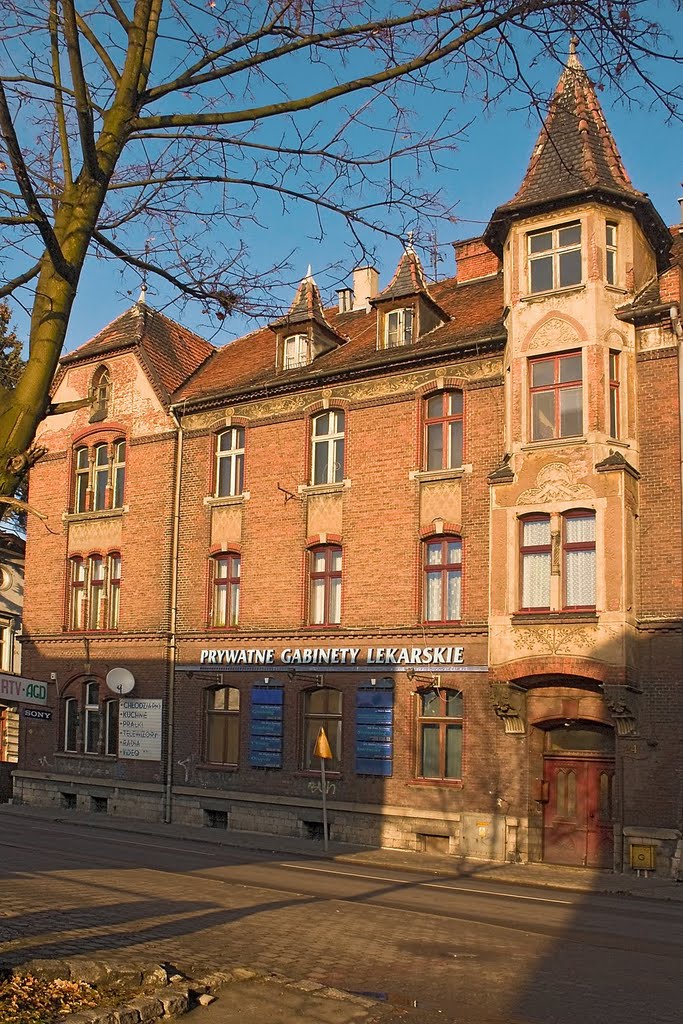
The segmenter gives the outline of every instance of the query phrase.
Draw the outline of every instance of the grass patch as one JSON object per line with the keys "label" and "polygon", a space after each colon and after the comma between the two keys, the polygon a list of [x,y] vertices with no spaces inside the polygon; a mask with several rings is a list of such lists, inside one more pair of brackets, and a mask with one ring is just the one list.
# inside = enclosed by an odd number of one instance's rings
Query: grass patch
{"label": "grass patch", "polygon": [[0,981],[0,1021],[4,1024],[55,1024],[71,1013],[87,1007],[94,1007],[99,1001],[99,996],[91,986],[83,982],[59,979],[51,980],[42,980],[31,975],[19,976]]}

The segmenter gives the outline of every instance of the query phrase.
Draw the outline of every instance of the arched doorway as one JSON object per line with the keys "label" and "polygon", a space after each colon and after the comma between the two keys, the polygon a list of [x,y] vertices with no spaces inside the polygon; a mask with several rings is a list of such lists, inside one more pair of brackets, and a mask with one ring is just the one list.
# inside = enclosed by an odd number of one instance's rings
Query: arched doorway
{"label": "arched doorway", "polygon": [[592,721],[565,721],[544,724],[543,763],[543,860],[550,863],[609,868],[613,867],[613,783],[615,766],[614,753],[614,730],[608,726]]}

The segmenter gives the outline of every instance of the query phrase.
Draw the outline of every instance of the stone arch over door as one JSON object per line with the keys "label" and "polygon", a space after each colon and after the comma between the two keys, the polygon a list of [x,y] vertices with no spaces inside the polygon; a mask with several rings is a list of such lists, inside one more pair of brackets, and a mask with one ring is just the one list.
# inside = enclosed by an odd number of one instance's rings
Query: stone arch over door
{"label": "stone arch over door", "polygon": [[613,867],[614,806],[613,791],[615,729],[600,684],[590,678],[554,677],[528,679],[527,700],[529,775],[529,860],[583,866]]}

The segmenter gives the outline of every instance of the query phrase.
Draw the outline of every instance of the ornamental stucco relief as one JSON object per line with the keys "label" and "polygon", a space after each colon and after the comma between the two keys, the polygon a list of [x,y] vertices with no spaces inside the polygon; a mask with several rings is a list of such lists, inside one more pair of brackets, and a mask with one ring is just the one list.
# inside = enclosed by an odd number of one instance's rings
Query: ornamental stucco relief
{"label": "ornamental stucco relief", "polygon": [[581,499],[586,500],[591,500],[595,498],[595,492],[591,487],[575,482],[568,466],[561,463],[553,463],[544,467],[538,474],[536,486],[523,491],[517,499],[517,505],[535,505],[541,503]]}
{"label": "ornamental stucco relief", "polygon": [[570,347],[580,344],[581,340],[577,330],[565,320],[558,317],[553,317],[538,328],[533,335],[527,347],[528,352],[544,349],[552,349],[556,347]]}
{"label": "ornamental stucco relief", "polygon": [[[440,378],[456,377],[468,382],[480,381],[500,376],[503,371],[502,355],[492,358],[480,359],[382,378],[378,378],[333,389],[329,388],[269,399],[264,398],[234,407],[230,411],[235,415],[248,420],[263,420],[281,416],[302,414],[315,401],[322,398],[358,401],[413,393],[421,387]],[[193,414],[186,421],[187,429],[198,430],[214,427],[217,421],[216,410],[210,412]],[[217,422],[223,422],[220,415]]]}

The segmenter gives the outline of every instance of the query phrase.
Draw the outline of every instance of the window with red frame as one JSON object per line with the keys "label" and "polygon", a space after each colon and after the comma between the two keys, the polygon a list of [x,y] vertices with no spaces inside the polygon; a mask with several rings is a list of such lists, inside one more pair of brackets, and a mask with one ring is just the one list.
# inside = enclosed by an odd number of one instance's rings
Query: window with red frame
{"label": "window with red frame", "polygon": [[427,398],[424,404],[425,448],[425,469],[435,471],[461,467],[463,460],[463,393],[459,390],[448,390]]}
{"label": "window with red frame", "polygon": [[112,442],[100,441],[90,447],[86,445],[75,448],[73,462],[73,513],[79,513],[101,511],[123,507],[125,482],[126,444],[124,439],[118,438]]}
{"label": "window with red frame", "polygon": [[557,572],[561,575],[560,608],[554,607],[551,586],[553,555],[553,541],[550,515],[529,516],[521,521],[520,555],[521,561],[521,611],[581,610],[593,609],[596,605],[596,516],[592,510],[571,510],[561,515],[562,545],[562,561],[561,570],[557,559]]}
{"label": "window with red frame", "polygon": [[580,436],[583,432],[582,352],[573,352],[530,360],[531,439],[535,441],[565,437]]}
{"label": "window with red frame", "polygon": [[309,553],[310,579],[309,624],[324,625],[339,625],[341,620],[342,556],[342,548],[338,546],[328,545],[312,549]]}
{"label": "window with red frame", "polygon": [[521,610],[550,610],[551,590],[550,586],[551,576],[552,552],[551,523],[549,515],[540,515],[525,517],[520,524],[521,535],[520,546],[521,574]]}
{"label": "window with red frame", "polygon": [[243,491],[244,476],[245,432],[244,427],[232,427],[218,434],[216,440],[216,474],[215,493],[216,497],[236,496],[241,495]]}
{"label": "window with red frame", "polygon": [[424,621],[429,622],[453,622],[461,619],[462,588],[462,539],[455,536],[444,536],[424,542]]}
{"label": "window with red frame", "polygon": [[118,628],[120,605],[121,557],[119,553],[110,553],[106,555],[94,553],[84,558],[80,555],[69,558],[69,598],[68,621],[70,630],[105,630]]}
{"label": "window with red frame", "polygon": [[596,546],[595,513],[591,511],[573,511],[563,514],[563,551],[564,607],[568,609],[590,609],[596,606]]}
{"label": "window with red frame", "polygon": [[313,485],[337,483],[343,481],[344,467],[344,447],[345,415],[343,410],[331,409],[315,416],[312,421],[311,446],[311,477]]}
{"label": "window with red frame", "polygon": [[213,556],[212,604],[211,609],[211,626],[216,627],[232,627],[237,626],[239,617],[241,570],[241,556],[232,552]]}

